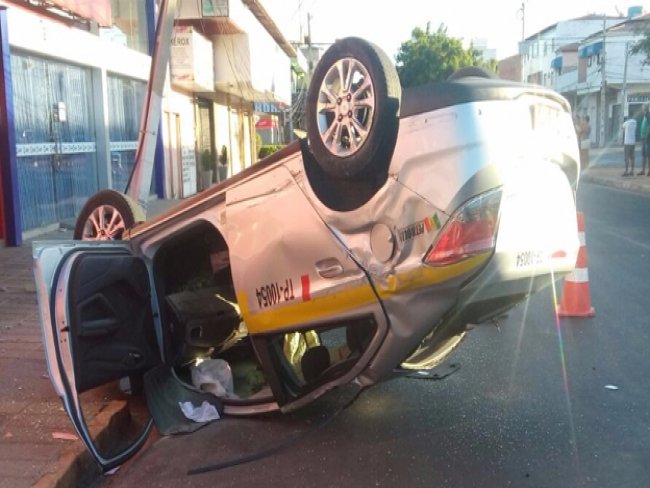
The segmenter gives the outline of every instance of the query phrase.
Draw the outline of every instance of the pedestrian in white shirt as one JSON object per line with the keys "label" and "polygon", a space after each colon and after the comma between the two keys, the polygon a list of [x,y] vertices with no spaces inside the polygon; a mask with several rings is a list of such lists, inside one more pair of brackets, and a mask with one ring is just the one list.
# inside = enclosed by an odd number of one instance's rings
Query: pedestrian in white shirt
{"label": "pedestrian in white shirt", "polygon": [[634,155],[636,139],[636,129],[637,123],[634,118],[625,117],[622,127],[624,136],[625,171],[622,176],[634,176],[634,161],[635,155]]}

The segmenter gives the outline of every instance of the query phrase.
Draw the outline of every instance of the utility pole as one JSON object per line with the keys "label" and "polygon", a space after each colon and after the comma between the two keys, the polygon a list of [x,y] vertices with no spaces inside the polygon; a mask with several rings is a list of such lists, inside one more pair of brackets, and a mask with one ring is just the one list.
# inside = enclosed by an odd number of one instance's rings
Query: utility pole
{"label": "utility pole", "polygon": [[515,12],[520,15],[521,15],[522,29],[522,42],[525,38],[525,3],[529,0],[522,0],[520,8]]}
{"label": "utility pole", "polygon": [[[522,0],[520,8],[517,10],[517,14],[521,14],[521,20],[522,26],[521,40],[519,50],[520,54],[523,54],[521,49],[528,49],[528,45],[524,44],[525,38],[525,3],[529,0]],[[519,80],[523,82],[527,81],[526,68],[524,65],[528,62],[523,60],[527,58],[519,56],[522,61],[521,80]]]}
{"label": "utility pole", "polygon": [[301,12],[302,0],[298,0],[298,6],[297,11],[298,9],[299,29],[299,36],[298,38],[301,43],[303,42],[303,33],[302,16]]}
{"label": "utility pole", "polygon": [[606,61],[607,57],[606,50],[606,14],[603,14],[603,42],[601,66],[601,85],[600,108],[600,134],[599,147],[605,147],[607,113],[606,92],[607,88],[606,75]]}
{"label": "utility pole", "polygon": [[625,50],[624,69],[623,76],[622,95],[623,117],[629,116],[629,108],[627,102],[627,73],[628,69],[629,47],[629,42],[625,42]]}
{"label": "utility pole", "polygon": [[309,12],[307,15],[307,24],[308,32],[307,36],[308,54],[309,52],[308,61],[309,78],[311,81],[311,77],[313,73],[314,64],[313,59],[312,47],[311,28],[311,15]]}

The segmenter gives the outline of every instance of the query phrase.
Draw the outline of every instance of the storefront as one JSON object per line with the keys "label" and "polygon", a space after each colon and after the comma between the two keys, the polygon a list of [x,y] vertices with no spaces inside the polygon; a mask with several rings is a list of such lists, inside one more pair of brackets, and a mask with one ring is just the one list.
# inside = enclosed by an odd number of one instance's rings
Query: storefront
{"label": "storefront", "polygon": [[51,225],[58,226],[59,222],[75,217],[88,197],[98,190],[96,145],[91,98],[91,73],[89,69],[25,53],[12,53],[11,58],[13,86],[14,120],[22,228],[24,232]]}
{"label": "storefront", "polygon": [[[134,161],[150,59],[148,55],[149,18],[153,15],[155,0],[134,3],[129,0],[99,1],[84,7],[84,17],[98,23],[99,30],[70,28],[64,15],[60,18],[51,12],[25,9],[18,3],[2,10],[2,31],[0,35],[7,65],[3,67],[3,121],[12,140],[4,143],[0,183],[0,238],[7,245],[19,245],[23,239],[74,221],[88,197],[104,187],[124,191]],[[55,2],[57,6],[74,11],[74,5]]]}

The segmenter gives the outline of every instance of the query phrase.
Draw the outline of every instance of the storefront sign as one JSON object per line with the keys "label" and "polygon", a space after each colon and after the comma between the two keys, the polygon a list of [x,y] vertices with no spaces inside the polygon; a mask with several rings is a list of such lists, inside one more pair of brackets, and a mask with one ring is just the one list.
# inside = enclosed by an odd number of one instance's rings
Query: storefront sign
{"label": "storefront sign", "polygon": [[213,47],[211,42],[197,32],[190,26],[176,26],[174,30],[174,35],[171,41],[171,70],[172,84],[194,91],[214,91]]}
{"label": "storefront sign", "polygon": [[85,19],[93,20],[103,27],[112,27],[111,0],[51,0],[52,3],[63,9],[71,12]]}
{"label": "storefront sign", "polygon": [[201,6],[202,8],[202,17],[228,17],[229,13],[229,4],[228,0],[202,0]]}
{"label": "storefront sign", "polygon": [[628,98],[628,103],[646,103],[650,102],[650,95],[630,95],[626,98]]}
{"label": "storefront sign", "polygon": [[181,153],[183,196],[186,197],[195,193],[197,185],[196,178],[196,157],[194,147],[190,145],[183,145]]}

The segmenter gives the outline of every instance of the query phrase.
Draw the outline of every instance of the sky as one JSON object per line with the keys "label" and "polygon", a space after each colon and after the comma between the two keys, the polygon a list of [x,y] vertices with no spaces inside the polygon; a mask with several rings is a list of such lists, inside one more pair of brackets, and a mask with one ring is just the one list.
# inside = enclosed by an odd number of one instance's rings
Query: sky
{"label": "sky", "polygon": [[[496,49],[498,60],[516,54],[522,35],[521,0],[399,0],[395,1],[379,0],[262,0],[261,2],[290,41],[299,41],[301,23],[303,35],[307,34],[307,13],[311,15],[312,42],[317,43],[331,43],[337,38],[349,36],[362,37],[377,44],[393,59],[401,43],[409,39],[412,29],[419,26],[424,29],[429,21],[434,32],[442,22],[446,25],[448,35],[463,39],[467,47],[472,39],[484,39],[489,49]],[[639,5],[650,11],[648,2],[641,1],[624,3],[617,0],[525,0],[525,37],[529,36],[559,21],[594,13],[617,16],[619,12],[625,14],[630,6]]]}

